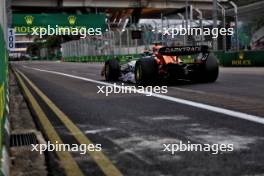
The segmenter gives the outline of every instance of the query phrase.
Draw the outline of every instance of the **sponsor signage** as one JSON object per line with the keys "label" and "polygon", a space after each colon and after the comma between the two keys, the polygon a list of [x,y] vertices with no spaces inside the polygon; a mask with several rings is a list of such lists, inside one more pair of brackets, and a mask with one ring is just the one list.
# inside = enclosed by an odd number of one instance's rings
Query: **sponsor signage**
{"label": "sponsor signage", "polygon": [[166,55],[166,54],[168,55],[181,54],[185,55],[183,54],[195,54],[200,52],[204,53],[208,52],[208,47],[204,45],[200,46],[192,46],[176,47],[163,47],[159,49],[159,53]]}
{"label": "sponsor signage", "polygon": [[78,15],[56,14],[13,14],[12,17],[12,27],[15,29],[16,33],[31,33],[33,32],[32,28],[38,28],[43,27],[47,28],[49,26],[48,25],[55,28],[57,26],[56,25],[60,27],[77,28],[81,28],[83,27],[88,28],[92,28],[95,30],[99,28],[103,31],[105,31],[107,27],[105,14],[92,14]]}
{"label": "sponsor signage", "polygon": [[252,64],[252,60],[246,59],[245,58],[244,53],[242,52],[239,53],[239,58],[235,60],[232,60],[232,65],[235,66],[251,66]]}

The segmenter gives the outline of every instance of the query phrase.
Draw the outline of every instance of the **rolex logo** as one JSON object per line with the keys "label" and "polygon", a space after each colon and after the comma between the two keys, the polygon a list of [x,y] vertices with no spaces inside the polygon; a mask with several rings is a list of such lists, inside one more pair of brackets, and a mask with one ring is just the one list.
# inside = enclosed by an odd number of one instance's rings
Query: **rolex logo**
{"label": "rolex logo", "polygon": [[242,60],[244,59],[244,54],[245,53],[241,52],[239,54],[239,59]]}
{"label": "rolex logo", "polygon": [[25,18],[24,18],[27,24],[28,25],[32,25],[33,23],[34,17],[32,16],[25,16]]}
{"label": "rolex logo", "polygon": [[76,22],[76,17],[74,16],[69,16],[68,19],[70,25],[74,25]]}

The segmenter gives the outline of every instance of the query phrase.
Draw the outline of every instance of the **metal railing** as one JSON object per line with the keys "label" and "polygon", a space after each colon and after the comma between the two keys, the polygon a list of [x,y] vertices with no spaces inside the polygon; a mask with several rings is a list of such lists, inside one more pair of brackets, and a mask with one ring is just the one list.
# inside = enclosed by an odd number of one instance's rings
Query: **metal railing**
{"label": "metal railing", "polygon": [[[150,30],[144,30],[136,28],[132,29],[133,28],[129,29],[119,30],[118,29],[114,31],[110,30],[104,33],[100,36],[90,36],[84,39],[75,40],[67,42],[62,44],[62,53],[63,57],[82,56],[88,56],[109,55],[117,55],[132,54],[136,54],[140,53],[144,51],[144,49],[149,48],[152,43],[156,40],[154,32]],[[132,31],[135,30],[141,31],[141,39],[132,39]]]}

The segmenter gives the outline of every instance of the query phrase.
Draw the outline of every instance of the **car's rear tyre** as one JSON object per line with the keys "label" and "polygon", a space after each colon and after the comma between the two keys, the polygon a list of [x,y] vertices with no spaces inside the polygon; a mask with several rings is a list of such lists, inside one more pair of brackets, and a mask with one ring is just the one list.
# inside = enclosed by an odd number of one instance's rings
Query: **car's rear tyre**
{"label": "car's rear tyre", "polygon": [[104,71],[105,75],[105,80],[108,81],[114,81],[118,80],[118,79],[120,75],[120,67],[119,63],[117,59],[109,59],[111,60],[107,60],[105,63]]}
{"label": "car's rear tyre", "polygon": [[135,69],[135,80],[137,85],[140,86],[144,86],[153,85],[156,83],[158,76],[158,65],[154,59],[148,58],[142,58],[136,62]]}
{"label": "car's rear tyre", "polygon": [[203,64],[199,70],[195,81],[206,83],[215,82],[217,80],[219,72],[219,66],[217,58],[211,53],[210,53],[204,64]]}

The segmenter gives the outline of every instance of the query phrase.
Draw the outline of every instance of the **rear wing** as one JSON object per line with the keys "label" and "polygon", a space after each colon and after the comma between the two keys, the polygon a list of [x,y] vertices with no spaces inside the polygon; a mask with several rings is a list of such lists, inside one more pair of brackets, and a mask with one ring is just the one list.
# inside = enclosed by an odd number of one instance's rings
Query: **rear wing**
{"label": "rear wing", "polygon": [[193,54],[202,53],[204,54],[209,52],[208,47],[209,46],[203,45],[201,46],[192,46],[176,47],[163,47],[159,49],[158,53],[160,53],[162,55],[172,56],[185,55],[189,55]]}

